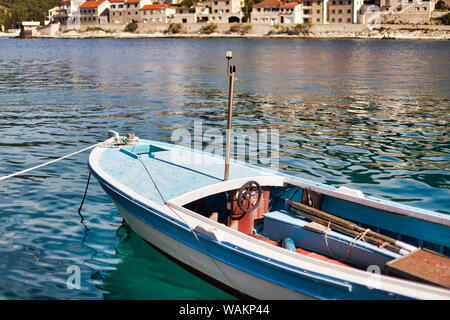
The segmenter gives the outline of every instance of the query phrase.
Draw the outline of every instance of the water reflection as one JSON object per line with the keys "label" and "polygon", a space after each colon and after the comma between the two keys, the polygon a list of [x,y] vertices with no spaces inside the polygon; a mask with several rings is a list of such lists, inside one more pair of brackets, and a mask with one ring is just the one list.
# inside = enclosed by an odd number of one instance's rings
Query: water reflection
{"label": "water reflection", "polygon": [[[154,299],[170,300],[179,299],[233,299],[233,297],[224,292],[220,292],[214,287],[198,278],[172,262],[146,243],[124,222],[122,226],[117,230],[117,235],[120,239],[117,247],[115,256],[120,257],[120,262],[115,265],[115,268],[106,272],[99,271],[93,273],[91,277],[97,282],[97,286],[104,294],[104,299],[147,299],[151,297]],[[129,274],[133,274],[132,278]]]}
{"label": "water reflection", "polygon": [[[0,134],[0,175],[8,174],[80,149],[88,144],[105,139],[107,130],[130,131],[141,137],[170,142],[173,130],[180,128],[193,129],[194,121],[202,121],[203,130],[224,128],[226,119],[227,79],[225,75],[225,51],[232,50],[234,63],[238,66],[233,124],[238,129],[278,129],[280,134],[280,170],[315,181],[360,189],[366,193],[450,214],[449,172],[450,148],[448,122],[450,115],[450,89],[449,42],[403,41],[252,39],[57,40],[49,39],[26,41],[15,39],[0,39]],[[161,298],[224,298],[224,292],[204,286],[203,282],[180,271],[145,245],[124,227],[117,229],[123,219],[95,181],[91,182],[83,211],[87,232],[77,213],[87,180],[86,153],[0,184],[0,296],[10,298]],[[80,265],[84,289],[79,292],[65,288],[66,270],[69,264]],[[178,277],[175,283],[170,277],[174,274]]]}

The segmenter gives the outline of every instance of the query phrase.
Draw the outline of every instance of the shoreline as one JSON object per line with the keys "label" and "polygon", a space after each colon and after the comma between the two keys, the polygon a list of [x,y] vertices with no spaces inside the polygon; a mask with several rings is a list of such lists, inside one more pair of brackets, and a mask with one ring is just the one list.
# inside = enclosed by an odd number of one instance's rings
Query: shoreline
{"label": "shoreline", "polygon": [[330,39],[339,40],[339,39],[346,40],[425,40],[446,41],[450,40],[450,36],[439,37],[421,36],[394,35],[370,36],[359,36],[355,35],[349,36],[344,35],[340,36],[335,35],[331,36],[322,36],[310,35],[306,36],[290,35],[238,35],[216,34],[205,35],[193,34],[177,34],[175,35],[165,34],[109,34],[87,33],[89,34],[67,35],[43,36],[38,36],[33,38],[62,39],[215,39],[293,39]]}
{"label": "shoreline", "polygon": [[[149,26],[143,27],[135,33],[125,32],[120,26],[103,25],[99,25],[92,28],[96,30],[88,30],[93,27],[86,27],[78,30],[61,28],[56,30],[51,30],[51,27],[47,26],[39,28],[37,32],[32,38],[71,39],[144,39],[183,38],[187,39],[192,38],[255,39],[343,39],[376,40],[450,40],[450,26],[442,25],[383,25],[378,29],[370,29],[363,25],[348,25],[344,26],[328,25],[313,26],[304,34],[289,34],[280,32],[276,29],[272,29],[266,28],[262,30],[255,27],[253,32],[231,32],[226,29],[219,30],[213,33],[190,32],[168,33],[167,26],[163,25],[151,28]],[[6,33],[0,33],[0,37],[18,38],[18,34]]]}

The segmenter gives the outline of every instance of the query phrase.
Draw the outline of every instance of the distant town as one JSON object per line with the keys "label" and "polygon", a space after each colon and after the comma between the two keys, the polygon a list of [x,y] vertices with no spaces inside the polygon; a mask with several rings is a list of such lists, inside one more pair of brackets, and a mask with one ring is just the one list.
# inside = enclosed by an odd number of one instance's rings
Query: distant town
{"label": "distant town", "polygon": [[254,4],[251,8],[247,8],[244,0],[222,0],[200,1],[190,6],[180,6],[177,0],[167,0],[163,3],[154,3],[150,0],[100,0],[94,1],[72,0],[61,0],[60,5],[50,10],[48,18],[50,23],[59,23],[63,25],[84,25],[119,24],[126,25],[133,22],[146,24],[159,23],[169,24],[174,23],[234,23],[245,22],[253,24],[336,24],[365,24],[370,23],[371,17],[377,14],[384,23],[394,22],[401,23],[426,23],[430,21],[431,15],[435,8],[436,1],[410,0],[378,0],[371,4],[364,4],[364,0],[300,0],[293,2],[289,2],[277,0],[267,0]]}
{"label": "distant town", "polygon": [[[21,37],[68,35],[70,31],[85,31],[122,32],[151,35],[156,33],[187,34],[223,34],[234,32],[247,35],[251,29],[252,35],[269,36],[274,33],[279,34],[309,35],[314,34],[320,36],[374,37],[369,31],[374,29],[391,31],[391,27],[382,28],[381,26],[402,25],[424,26],[431,25],[448,24],[449,16],[450,0],[298,0],[289,2],[278,0],[202,0],[164,0],[164,2],[155,2],[149,0],[61,0],[59,5],[50,9],[43,25],[38,21],[22,21],[18,23]],[[423,30],[422,34],[415,35],[407,34],[414,29],[403,29],[401,37],[412,38],[424,38],[448,39],[450,29],[443,25],[444,29],[430,30]],[[379,34],[375,37],[386,37],[386,34]],[[394,33],[402,30],[397,28]]]}

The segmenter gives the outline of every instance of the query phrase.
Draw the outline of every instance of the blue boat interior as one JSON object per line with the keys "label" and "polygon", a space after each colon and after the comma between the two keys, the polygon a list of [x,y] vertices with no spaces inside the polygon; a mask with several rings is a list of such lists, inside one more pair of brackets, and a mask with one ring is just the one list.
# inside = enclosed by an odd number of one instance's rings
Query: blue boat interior
{"label": "blue boat interior", "polygon": [[[351,267],[366,270],[371,266],[376,265],[382,273],[387,273],[386,264],[402,256],[399,252],[395,252],[384,247],[370,243],[361,238],[361,233],[354,236],[330,229],[311,227],[312,220],[298,213],[286,200],[298,203],[307,203],[305,194],[312,192],[293,185],[288,185],[281,187],[266,187],[262,195],[262,200],[257,209],[261,209],[261,215],[256,214],[252,228],[239,227],[235,228],[256,238],[301,254],[312,255],[319,258]],[[325,212],[356,223],[361,228],[371,230],[391,238],[402,241],[417,247],[426,248],[444,255],[449,256],[449,240],[448,227],[436,225],[426,221],[388,213],[383,211],[325,195],[313,193],[316,201],[315,207]],[[233,211],[240,209],[232,203],[236,201],[238,190],[230,191],[211,195],[185,205],[186,208],[224,224],[233,227]],[[388,220],[385,216],[393,216]]]}

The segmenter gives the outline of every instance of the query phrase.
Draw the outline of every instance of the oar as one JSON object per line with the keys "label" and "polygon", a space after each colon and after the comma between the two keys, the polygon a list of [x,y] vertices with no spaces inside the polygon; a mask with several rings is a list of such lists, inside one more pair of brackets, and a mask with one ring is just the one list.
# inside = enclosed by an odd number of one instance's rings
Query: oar
{"label": "oar", "polygon": [[[309,214],[293,207],[292,209],[295,213],[304,217],[310,220],[318,223],[331,229],[350,236],[354,238],[358,238],[367,242],[373,244],[377,246],[381,246],[391,251],[396,253],[403,254],[409,253],[402,249],[388,243],[372,237],[367,235],[367,232],[364,234],[364,232],[358,232],[345,227],[334,223]],[[363,234],[365,235],[362,237]]]}
{"label": "oar", "polygon": [[377,241],[381,245],[386,246],[385,243],[405,250],[399,250],[396,252],[403,254],[408,253],[404,251],[413,251],[417,249],[417,248],[413,246],[394,239],[370,230],[363,228],[352,222],[333,215],[297,202],[286,199],[286,203],[290,204],[293,208],[297,209],[296,212],[300,211],[307,213],[312,216],[324,220],[328,225],[328,221],[332,222],[334,225],[341,226],[347,229],[354,231],[358,233],[366,233],[365,238],[369,239],[373,239]]}

